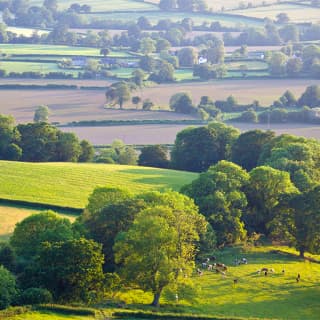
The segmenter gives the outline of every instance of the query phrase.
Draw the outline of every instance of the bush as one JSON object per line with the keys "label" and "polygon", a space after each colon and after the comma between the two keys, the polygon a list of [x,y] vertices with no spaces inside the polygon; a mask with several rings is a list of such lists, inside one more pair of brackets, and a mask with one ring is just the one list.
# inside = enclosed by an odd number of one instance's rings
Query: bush
{"label": "bush", "polygon": [[17,293],[16,288],[16,281],[14,275],[10,273],[7,269],[2,266],[0,266],[0,310],[2,309],[6,309],[12,302]]}
{"label": "bush", "polygon": [[50,303],[52,300],[52,295],[47,289],[39,288],[29,288],[21,293],[20,297],[18,298],[19,304],[24,305],[30,305],[39,304]]}

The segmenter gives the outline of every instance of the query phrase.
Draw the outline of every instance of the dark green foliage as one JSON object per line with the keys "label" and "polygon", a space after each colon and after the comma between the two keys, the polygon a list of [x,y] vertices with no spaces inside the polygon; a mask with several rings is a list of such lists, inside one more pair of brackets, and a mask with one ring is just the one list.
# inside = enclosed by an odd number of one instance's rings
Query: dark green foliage
{"label": "dark green foliage", "polygon": [[195,112],[195,108],[193,105],[191,97],[188,93],[184,93],[182,92],[183,93],[178,93],[174,95],[170,98],[170,108],[174,111],[178,113],[190,114],[191,113]]}
{"label": "dark green foliage", "polygon": [[19,305],[29,305],[42,304],[49,303],[52,301],[52,297],[51,293],[47,290],[42,288],[29,288],[25,290],[20,294],[18,299]]}
{"label": "dark green foliage", "polygon": [[320,86],[312,85],[313,86],[308,86],[305,91],[302,95],[298,101],[299,106],[303,106],[316,107],[320,106]]}
{"label": "dark green foliage", "polygon": [[168,168],[169,164],[168,155],[168,151],[166,147],[165,146],[157,145],[150,145],[152,146],[147,146],[141,149],[141,152],[139,156],[138,164],[141,166],[155,167],[162,168]]}
{"label": "dark green foliage", "polygon": [[81,152],[78,161],[81,162],[89,162],[93,160],[94,154],[94,148],[87,140],[83,140],[80,142]]}
{"label": "dark green foliage", "polygon": [[7,308],[12,302],[14,300],[16,293],[17,295],[16,285],[16,281],[14,275],[10,273],[7,269],[0,265],[0,310]]}
{"label": "dark green foliage", "polygon": [[205,215],[216,235],[218,245],[234,243],[244,239],[246,233],[242,219],[242,212],[245,208],[247,204],[246,196],[241,189],[248,184],[249,178],[248,173],[240,167],[230,162],[224,161],[220,161],[217,165],[211,166],[207,172],[200,174],[199,178],[188,185],[182,188],[182,192],[193,198],[195,202],[199,207],[200,212]]}
{"label": "dark green foliage", "polygon": [[101,249],[101,245],[91,240],[81,238],[76,240],[69,240],[64,242],[46,243],[43,246],[39,256],[38,265],[41,271],[40,276],[42,284],[52,293],[55,300],[64,302],[75,301],[92,302],[98,300],[99,296],[102,292],[103,282],[103,276],[102,267],[104,259]]}
{"label": "dark green foliage", "polygon": [[0,265],[4,266],[4,267],[12,272],[13,272],[16,266],[16,255],[11,245],[7,243],[0,243]]}
{"label": "dark green foliage", "polygon": [[268,143],[275,137],[275,133],[271,131],[251,130],[253,131],[248,131],[241,134],[232,146],[232,161],[237,164],[249,171],[256,167],[258,165],[258,161],[263,147]]}
{"label": "dark green foliage", "polygon": [[[104,269],[108,271],[114,271],[115,267],[113,248],[115,239],[119,232],[123,232],[128,230],[138,212],[145,208],[145,204],[142,200],[133,198],[127,195],[124,199],[125,191],[119,190],[118,195],[115,191],[114,195],[117,199],[113,202],[109,196],[109,201],[98,211],[93,214],[85,214],[81,219],[91,238],[102,245],[103,252],[105,256],[105,264]],[[89,206],[94,205],[89,202]],[[112,190],[110,190],[111,194]]]}
{"label": "dark green foliage", "polygon": [[199,172],[205,171],[212,165],[223,159],[230,159],[231,153],[231,146],[236,139],[239,133],[237,129],[218,122],[213,122],[206,127],[188,128],[178,133],[176,139],[171,155],[172,165],[175,169]]}

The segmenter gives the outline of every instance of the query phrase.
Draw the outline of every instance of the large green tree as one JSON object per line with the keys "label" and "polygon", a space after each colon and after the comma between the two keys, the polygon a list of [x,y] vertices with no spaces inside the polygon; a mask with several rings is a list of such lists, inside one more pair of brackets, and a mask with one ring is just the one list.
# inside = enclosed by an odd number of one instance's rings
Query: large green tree
{"label": "large green tree", "polygon": [[264,146],[268,143],[275,137],[275,133],[271,131],[251,130],[253,131],[248,131],[241,134],[239,136],[232,146],[232,161],[236,163],[244,168],[249,171],[256,167],[261,153]]}
{"label": "large green tree", "polygon": [[177,134],[176,140],[171,154],[173,167],[177,169],[198,172],[206,171],[210,166],[221,160],[230,159],[231,155],[231,146],[239,135],[239,131],[232,127],[226,125],[222,123],[214,122],[205,127],[192,128],[192,127],[183,130]]}
{"label": "large green tree", "polygon": [[[154,206],[144,210],[139,213],[128,231],[118,235],[114,249],[116,253],[116,261],[122,264],[121,273],[128,282],[137,285],[143,290],[152,292],[154,296],[152,305],[158,306],[161,294],[164,288],[170,284],[178,282],[179,278],[190,275],[194,266],[194,260],[198,241],[206,229],[206,223],[204,217],[200,215],[191,200],[184,196],[174,193],[167,193],[162,195],[158,193],[154,193],[144,197],[154,202]],[[168,202],[162,204],[160,203],[164,201]]]}
{"label": "large green tree", "polygon": [[43,242],[55,242],[68,240],[73,238],[74,234],[71,223],[68,219],[59,217],[57,214],[51,211],[46,211],[38,214],[34,214],[26,218],[17,224],[10,239],[10,243],[15,250],[18,256],[28,260],[36,258],[39,252]]}
{"label": "large green tree", "polygon": [[245,220],[251,232],[252,231],[260,232],[268,235],[270,232],[270,225],[275,218],[277,218],[277,213],[276,208],[279,204],[279,202],[282,197],[298,193],[298,191],[291,181],[289,173],[266,166],[261,166],[254,169],[250,172],[250,181],[245,190],[248,202],[248,209],[245,214]]}
{"label": "large green tree", "polygon": [[249,179],[249,174],[239,166],[230,162],[224,160],[210,167],[207,172],[200,174],[199,178],[183,188],[182,191],[195,200],[195,202],[199,207],[200,212],[205,215],[216,234],[218,244],[222,245],[234,243],[242,240],[246,237],[246,233],[242,219],[243,211],[246,208],[247,202],[243,189],[248,183]]}

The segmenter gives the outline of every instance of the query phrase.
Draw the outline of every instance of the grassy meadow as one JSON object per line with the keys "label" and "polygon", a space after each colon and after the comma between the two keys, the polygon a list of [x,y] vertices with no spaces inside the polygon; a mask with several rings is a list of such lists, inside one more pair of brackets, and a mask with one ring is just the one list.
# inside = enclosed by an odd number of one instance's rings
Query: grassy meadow
{"label": "grassy meadow", "polygon": [[[155,313],[177,313],[177,319],[185,314],[216,316],[226,319],[230,317],[244,319],[303,320],[318,320],[320,312],[319,298],[320,294],[320,264],[300,259],[296,251],[287,247],[280,247],[267,245],[256,246],[230,247],[213,253],[216,257],[218,262],[224,263],[229,267],[226,276],[205,270],[201,277],[194,273],[192,280],[197,287],[196,294],[192,302],[183,300],[173,301],[164,294],[161,300],[162,305],[161,309],[155,309],[147,305],[152,301],[151,293],[145,293],[140,290],[130,290],[126,289],[116,294],[116,299],[124,302],[125,307],[121,309],[106,309],[104,313],[108,314],[113,311],[139,311]],[[39,320],[61,320],[65,319],[80,320],[88,320],[92,317],[64,316],[59,314],[38,312],[31,313],[9,318],[11,320]],[[235,266],[233,261],[243,257],[248,260],[248,264]],[[266,276],[262,273],[258,274],[258,270],[263,268],[273,268],[275,273],[270,273]],[[300,282],[296,281],[297,274],[301,275]],[[309,256],[319,260],[320,256]],[[203,259],[199,259],[197,268],[200,264]],[[130,316],[121,319],[130,320]],[[234,279],[238,281],[235,285]]]}
{"label": "grassy meadow", "polygon": [[197,177],[197,174],[178,171],[130,166],[98,164],[51,163],[28,163],[0,161],[0,199],[19,200],[44,204],[48,204],[76,208],[81,208],[85,207],[88,197],[97,186],[113,186],[124,187],[135,193],[151,190],[161,190],[168,189],[179,190],[181,186],[190,182]]}

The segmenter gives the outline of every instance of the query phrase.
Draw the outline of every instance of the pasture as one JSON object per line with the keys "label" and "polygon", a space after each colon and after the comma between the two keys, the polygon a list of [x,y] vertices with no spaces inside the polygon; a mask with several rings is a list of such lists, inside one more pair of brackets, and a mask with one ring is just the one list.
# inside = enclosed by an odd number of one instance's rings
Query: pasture
{"label": "pasture", "polygon": [[60,45],[49,45],[27,44],[0,44],[0,50],[2,54],[13,55],[53,55],[58,56],[56,55],[66,56],[70,55],[77,56],[100,56],[100,51],[98,48],[80,47],[76,47]]}
{"label": "pasture", "polygon": [[97,186],[105,186],[124,187],[135,193],[151,190],[163,190],[168,189],[179,190],[182,186],[190,182],[197,177],[197,174],[179,171],[132,166],[97,164],[53,163],[29,163],[0,161],[0,198],[12,200],[21,200],[29,202],[54,205],[75,208],[83,208],[86,206],[88,197]]}
{"label": "pasture", "polygon": [[283,4],[275,4],[271,6],[244,9],[242,10],[236,10],[232,13],[240,14],[249,17],[261,18],[261,19],[265,18],[269,18],[275,21],[277,16],[280,13],[286,13],[290,19],[290,22],[297,23],[302,23],[306,22],[311,23],[320,23],[320,8],[291,4]]}
{"label": "pasture", "polygon": [[18,27],[8,26],[6,29],[6,30],[16,34],[18,35],[22,35],[27,37],[31,37],[34,33],[37,33],[39,35],[48,34],[49,32],[48,30],[42,29],[38,29],[28,28]]}
{"label": "pasture", "polygon": [[[0,204],[0,241],[7,240],[13,231],[16,223],[19,222],[30,215],[44,210],[46,209],[37,209],[29,207],[19,206],[15,206],[6,204],[4,205]],[[75,216],[71,214],[64,214],[60,213],[61,216],[69,219],[74,222]]]}
{"label": "pasture", "polygon": [[151,11],[146,13],[142,13],[138,11],[134,12],[130,12],[130,14],[123,12],[107,12],[94,14],[90,14],[84,15],[90,20],[116,20],[127,21],[138,20],[138,18],[145,15],[152,24],[157,24],[158,20],[169,19],[175,21],[180,21],[186,18],[191,18],[195,25],[200,25],[205,21],[210,23],[218,21],[224,26],[231,27],[242,27],[246,26],[257,27],[264,25],[264,22],[261,18],[261,21],[248,17],[244,17],[233,15],[206,14],[197,12],[193,13],[189,12],[177,12],[155,11]]}

